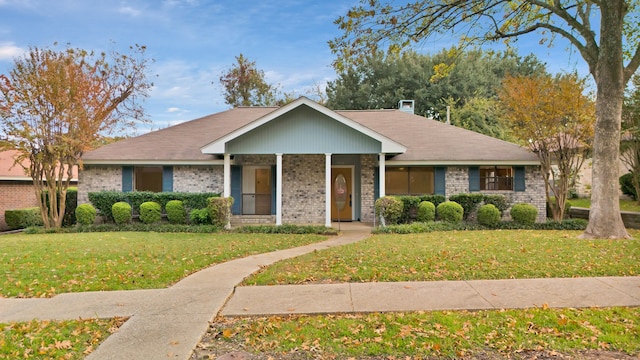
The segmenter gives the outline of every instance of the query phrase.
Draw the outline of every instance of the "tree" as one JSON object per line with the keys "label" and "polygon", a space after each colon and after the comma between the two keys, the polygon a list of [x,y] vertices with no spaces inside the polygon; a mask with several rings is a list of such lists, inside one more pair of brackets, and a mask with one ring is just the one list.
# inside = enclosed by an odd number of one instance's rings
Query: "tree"
{"label": "tree", "polygon": [[277,90],[274,86],[267,83],[263,71],[256,68],[256,63],[248,60],[242,53],[239,56],[235,57],[237,62],[228,70],[222,74],[219,80],[224,89],[224,96],[226,103],[234,107],[243,106],[271,106],[276,104]]}
{"label": "tree", "polygon": [[463,102],[450,98],[443,100],[450,109],[450,124],[467,129],[496,138],[508,141],[512,141],[513,137],[508,126],[500,119],[502,115],[500,109],[498,102],[495,98],[487,98],[478,96],[474,96]]}
{"label": "tree", "polygon": [[[528,75],[545,71],[544,65],[533,56],[521,57],[514,52],[494,52],[478,50],[457,51],[455,48],[441,51],[434,55],[419,54],[413,51],[407,51],[401,54],[385,54],[381,51],[366,56],[361,63],[357,63],[338,71],[338,78],[327,85],[328,107],[335,109],[347,109],[351,110],[364,109],[395,108],[399,100],[406,99],[415,100],[415,113],[424,116],[444,119],[447,105],[452,105],[444,100],[450,98],[456,99],[456,106],[463,106],[471,98],[493,98],[505,75]],[[443,76],[442,71],[448,74]]]}
{"label": "tree", "polygon": [[415,0],[409,4],[395,7],[389,3],[376,0],[368,0],[350,10],[335,21],[345,33],[328,44],[338,56],[337,67],[360,59],[367,54],[378,49],[378,44],[389,42],[388,51],[398,52],[403,48],[437,34],[449,34],[456,30],[462,30],[462,43],[472,43],[503,39],[515,39],[529,33],[540,33],[542,43],[559,36],[565,38],[576,48],[588,66],[596,85],[596,119],[593,156],[593,175],[592,202],[588,226],[581,237],[588,238],[624,238],[629,236],[621,219],[618,197],[617,166],[619,156],[622,103],[625,85],[640,64],[640,43],[637,30],[640,24],[638,13],[639,2],[631,0],[476,0],[460,1],[438,0]]}
{"label": "tree", "polygon": [[74,167],[81,166],[80,159],[84,151],[92,147],[103,133],[128,128],[143,120],[144,112],[138,100],[146,95],[151,86],[144,73],[149,60],[144,58],[145,46],[130,47],[132,54],[126,55],[113,52],[109,55],[104,53],[98,54],[79,49],[31,48],[23,58],[17,58],[9,75],[0,75],[0,125],[3,135],[0,148],[17,150],[19,154],[14,163],[22,166],[28,176],[32,177],[35,191],[45,227],[60,227],[64,216],[66,194]]}
{"label": "tree", "polygon": [[585,88],[584,81],[579,80],[575,74],[552,76],[546,75],[527,77],[506,77],[499,96],[504,112],[504,116],[515,137],[537,154],[544,176],[547,201],[551,209],[554,220],[562,220],[569,189],[575,187],[576,176],[591,148],[595,111],[592,100],[584,95]]}
{"label": "tree", "polygon": [[[623,110],[622,123],[621,148],[621,160],[627,167],[631,175],[631,181],[635,189],[636,194],[640,194],[640,102],[640,75],[635,75],[632,80],[634,89],[625,99]],[[636,199],[640,202],[640,196]]]}

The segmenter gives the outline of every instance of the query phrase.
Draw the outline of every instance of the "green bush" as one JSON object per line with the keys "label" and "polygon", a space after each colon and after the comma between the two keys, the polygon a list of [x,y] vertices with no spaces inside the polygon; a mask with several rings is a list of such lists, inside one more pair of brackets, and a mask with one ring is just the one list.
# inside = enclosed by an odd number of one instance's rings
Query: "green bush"
{"label": "green bush", "polygon": [[490,227],[494,227],[499,224],[501,218],[501,214],[499,209],[495,205],[491,204],[485,204],[480,207],[478,211],[477,220],[479,224],[485,226]]}
{"label": "green bush", "polygon": [[226,198],[222,197],[212,197],[208,199],[208,204],[207,208],[209,213],[209,216],[213,225],[223,228],[229,223],[231,214],[231,208],[233,204],[233,198],[231,197]]}
{"label": "green bush", "polygon": [[146,224],[151,224],[160,222],[162,217],[161,205],[157,203],[152,201],[141,203],[140,208],[140,221]]}
{"label": "green bush", "polygon": [[202,225],[211,224],[211,220],[209,216],[209,213],[207,208],[202,208],[204,209],[194,209],[190,211],[189,216],[190,222],[195,225]]}
{"label": "green bush", "polygon": [[375,205],[375,211],[378,216],[382,217],[384,221],[383,225],[397,224],[401,218],[403,213],[404,205],[402,201],[396,197],[392,196],[387,196],[377,199]]}
{"label": "green bush", "polygon": [[120,225],[125,224],[130,222],[132,217],[132,208],[128,203],[121,201],[116,203],[112,205],[111,213],[114,220],[116,224]]}
{"label": "green bush", "polygon": [[96,217],[97,212],[95,208],[90,204],[82,204],[77,206],[75,210],[75,217],[78,224],[85,225],[90,225],[94,224]]}
{"label": "green bush", "polygon": [[43,222],[39,207],[31,207],[27,208],[12,210],[5,210],[5,221],[8,226],[9,230],[21,229],[33,226],[43,226]]}
{"label": "green bush", "polygon": [[499,194],[485,194],[483,200],[485,204],[492,204],[500,211],[501,215],[508,209],[509,205],[506,196]]}
{"label": "green bush", "polygon": [[634,200],[638,200],[638,195],[634,186],[633,185],[633,174],[630,172],[623,175],[619,178],[619,181],[621,188],[622,193],[629,196]]}
{"label": "green bush", "polygon": [[137,192],[102,191],[98,192],[88,192],[89,200],[103,217],[107,220],[114,220],[111,210],[113,205],[117,202],[126,202],[131,204],[133,213],[140,213],[139,205],[150,200],[159,203],[163,209],[170,200],[181,200],[186,211],[193,209],[207,208],[209,198],[219,196],[219,193],[197,193],[175,192],[163,192],[159,193],[149,192]]}
{"label": "green bush", "polygon": [[436,209],[436,212],[439,219],[446,222],[457,223],[462,222],[463,218],[464,211],[463,207],[459,204],[455,202],[451,201],[446,201],[446,202],[439,204]]}
{"label": "green bush", "polygon": [[403,202],[403,210],[402,215],[399,221],[401,223],[409,223],[413,221],[419,221],[417,219],[418,205],[423,201],[427,201],[431,202],[436,206],[446,200],[445,196],[441,195],[422,195],[418,196],[394,196]]}
{"label": "green bush", "polygon": [[511,217],[514,222],[522,224],[534,224],[536,221],[538,211],[536,207],[530,204],[524,203],[519,203],[512,206],[511,211]]}
{"label": "green bush", "polygon": [[416,220],[420,222],[429,222],[435,220],[435,213],[436,209],[435,205],[431,202],[427,201],[422,201],[418,207]]}
{"label": "green bush", "polygon": [[285,224],[280,226],[270,225],[247,225],[234,230],[237,233],[252,233],[275,234],[308,234],[331,235],[337,235],[338,232],[334,229],[319,225],[303,225]]}
{"label": "green bush", "polygon": [[463,209],[464,215],[464,219],[468,219],[469,216],[476,210],[478,206],[484,199],[484,195],[479,193],[460,193],[462,194],[453,195],[449,197],[449,201],[455,202],[461,205]]}
{"label": "green bush", "polygon": [[171,200],[166,203],[165,207],[168,221],[172,224],[186,224],[186,213],[182,200]]}

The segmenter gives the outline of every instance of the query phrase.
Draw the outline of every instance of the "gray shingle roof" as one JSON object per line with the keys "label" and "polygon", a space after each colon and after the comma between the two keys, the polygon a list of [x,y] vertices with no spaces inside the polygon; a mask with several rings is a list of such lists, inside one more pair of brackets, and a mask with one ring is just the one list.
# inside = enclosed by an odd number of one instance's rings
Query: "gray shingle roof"
{"label": "gray shingle roof", "polygon": [[[363,110],[361,111],[336,111],[337,113],[358,123],[407,147],[406,153],[395,156],[392,160],[405,161],[422,161],[462,163],[467,162],[537,162],[536,155],[520,146],[457,127],[396,110]],[[278,108],[271,107],[241,107],[207,116],[164,129],[114,143],[86,153],[82,160],[93,163],[110,162],[143,162],[147,161],[172,163],[176,162],[203,161],[216,159],[216,155],[202,154],[200,148],[237,129],[268,114]]]}

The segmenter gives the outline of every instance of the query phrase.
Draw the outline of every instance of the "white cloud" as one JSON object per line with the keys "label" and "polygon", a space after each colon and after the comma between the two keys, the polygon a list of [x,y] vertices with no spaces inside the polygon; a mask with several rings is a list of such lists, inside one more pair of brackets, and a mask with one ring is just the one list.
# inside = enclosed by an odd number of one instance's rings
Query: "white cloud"
{"label": "white cloud", "polygon": [[118,11],[119,12],[123,14],[128,15],[135,17],[139,16],[141,13],[141,11],[132,7],[128,6],[123,6],[119,8]]}
{"label": "white cloud", "polygon": [[166,110],[166,111],[170,113],[180,112],[181,110],[180,108],[176,107],[171,107]]}
{"label": "white cloud", "polygon": [[5,43],[0,43],[0,60],[5,60],[9,59],[9,60],[19,56],[25,52],[25,50],[17,46],[12,42],[3,42]]}

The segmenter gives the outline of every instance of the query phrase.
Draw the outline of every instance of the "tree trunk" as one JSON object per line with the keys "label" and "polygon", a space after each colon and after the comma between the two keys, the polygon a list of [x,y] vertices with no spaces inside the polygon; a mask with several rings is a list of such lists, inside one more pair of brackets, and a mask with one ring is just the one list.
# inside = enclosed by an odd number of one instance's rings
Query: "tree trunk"
{"label": "tree trunk", "polygon": [[619,202],[619,172],[618,167],[620,152],[620,135],[622,108],[624,93],[624,80],[622,50],[622,28],[624,13],[624,0],[613,0],[601,3],[601,23],[600,46],[594,77],[597,87],[596,110],[596,120],[593,157],[593,170],[591,207],[588,226],[581,238],[599,238],[620,239],[629,237],[621,218]]}

